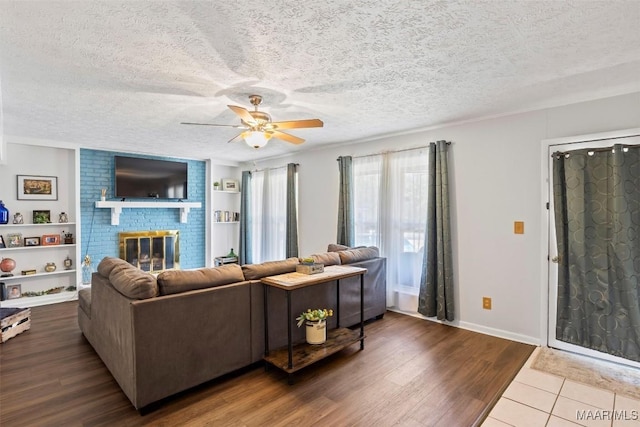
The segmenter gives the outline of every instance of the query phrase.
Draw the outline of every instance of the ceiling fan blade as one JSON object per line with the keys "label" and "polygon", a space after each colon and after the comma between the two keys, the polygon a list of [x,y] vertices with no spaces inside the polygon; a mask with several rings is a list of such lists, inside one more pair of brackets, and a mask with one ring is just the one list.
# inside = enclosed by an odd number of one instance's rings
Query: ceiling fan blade
{"label": "ceiling fan blade", "polygon": [[305,120],[301,120],[285,121],[273,122],[265,126],[270,127],[274,129],[283,129],[304,128],[323,127],[323,122],[319,119],[309,119]]}
{"label": "ceiling fan blade", "polygon": [[276,130],[269,132],[273,137],[274,137],[290,143],[295,144],[300,144],[304,142],[305,140],[301,138],[282,132]]}
{"label": "ceiling fan blade", "polygon": [[243,132],[239,134],[235,136],[235,137],[228,141],[228,143],[233,143],[239,141],[240,141],[244,138],[245,132]]}
{"label": "ceiling fan blade", "polygon": [[228,105],[228,109],[229,108],[235,113],[246,123],[252,126],[256,126],[258,124],[253,117],[249,112],[249,111],[242,107],[230,105]]}
{"label": "ceiling fan blade", "polygon": [[215,124],[199,123],[185,122],[181,122],[181,124],[190,125],[210,126],[219,127],[229,127],[236,128],[247,129],[247,127],[242,125],[235,125]]}

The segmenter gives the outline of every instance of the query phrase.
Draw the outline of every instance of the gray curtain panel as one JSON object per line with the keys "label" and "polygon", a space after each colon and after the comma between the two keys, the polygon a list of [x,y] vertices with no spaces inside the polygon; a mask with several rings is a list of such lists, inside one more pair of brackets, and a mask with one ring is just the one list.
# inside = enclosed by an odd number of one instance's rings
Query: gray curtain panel
{"label": "gray curtain panel", "polygon": [[297,164],[289,163],[287,166],[287,192],[286,225],[286,258],[298,257],[298,231],[297,208]]}
{"label": "gray curtain panel", "polygon": [[241,196],[240,221],[240,239],[238,256],[240,265],[253,263],[251,259],[252,248],[251,244],[252,240],[250,222],[250,189],[251,171],[242,171]]}
{"label": "gray curtain panel", "polygon": [[447,157],[448,145],[447,141],[438,141],[429,145],[429,180],[428,209],[422,272],[419,293],[418,312],[428,317],[436,316],[440,320],[454,321],[454,302],[452,257],[449,208],[448,165]]}
{"label": "gray curtain panel", "polygon": [[337,232],[337,239],[336,243],[350,247],[354,245],[355,236],[354,217],[353,183],[352,160],[352,156],[342,156],[337,159],[339,166],[340,183],[339,194],[338,219]]}
{"label": "gray curtain panel", "polygon": [[562,341],[640,362],[640,148],[615,145],[612,150],[577,150],[566,153],[553,153],[553,189],[558,257],[558,290],[556,338]]}

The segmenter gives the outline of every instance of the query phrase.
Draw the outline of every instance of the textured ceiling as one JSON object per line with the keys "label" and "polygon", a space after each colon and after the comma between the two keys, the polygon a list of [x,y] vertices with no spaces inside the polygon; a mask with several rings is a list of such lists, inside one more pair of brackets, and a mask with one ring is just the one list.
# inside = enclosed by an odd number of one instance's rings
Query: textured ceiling
{"label": "textured ceiling", "polygon": [[[640,1],[473,1],[380,0],[373,2],[346,0],[324,0],[318,3],[293,0],[192,1],[0,1],[0,82],[5,136],[64,141],[96,148],[235,161],[254,160],[327,144],[364,139],[475,118],[640,91]],[[326,127],[289,131],[308,141],[299,147],[275,139],[258,151],[242,143],[226,144],[239,131],[229,128],[179,125],[182,121],[239,125],[238,117],[225,106],[231,104],[250,107],[247,96],[253,92],[264,96],[263,109],[276,120],[320,118]]]}

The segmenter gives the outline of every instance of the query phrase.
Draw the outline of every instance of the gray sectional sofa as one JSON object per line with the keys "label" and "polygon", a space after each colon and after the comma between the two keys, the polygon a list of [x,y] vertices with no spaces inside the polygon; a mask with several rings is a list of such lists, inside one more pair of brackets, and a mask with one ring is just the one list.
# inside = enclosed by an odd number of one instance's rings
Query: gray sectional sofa
{"label": "gray sectional sofa", "polygon": [[[122,259],[108,257],[102,260],[92,278],[92,286],[79,292],[78,322],[82,332],[112,374],[135,408],[141,409],[159,400],[261,360],[264,353],[264,287],[259,280],[263,277],[295,271],[298,258],[240,266],[235,264],[212,268],[164,271],[156,277],[135,268]],[[378,256],[377,248],[349,248],[330,246],[333,251],[311,256],[326,265],[347,264],[368,268],[365,276],[364,319],[383,317],[386,309],[386,259]],[[296,315],[309,308],[335,308],[337,283],[332,282],[292,292],[292,310]],[[287,344],[286,293],[269,287],[269,344],[271,349]],[[340,326],[353,326],[360,321],[359,279],[355,277],[340,282]],[[304,341],[304,328],[294,328],[293,342]],[[336,318],[329,318],[328,327],[336,326]]]}

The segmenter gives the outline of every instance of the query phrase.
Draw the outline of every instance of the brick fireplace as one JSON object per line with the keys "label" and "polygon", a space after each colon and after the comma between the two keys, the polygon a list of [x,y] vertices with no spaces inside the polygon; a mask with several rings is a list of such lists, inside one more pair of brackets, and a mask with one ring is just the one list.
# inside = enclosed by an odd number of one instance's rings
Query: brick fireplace
{"label": "brick fireplace", "polygon": [[145,231],[123,232],[119,233],[119,247],[120,257],[128,262],[144,271],[151,272],[158,272],[171,269],[180,269],[179,252],[179,230],[156,230],[154,231]]}

